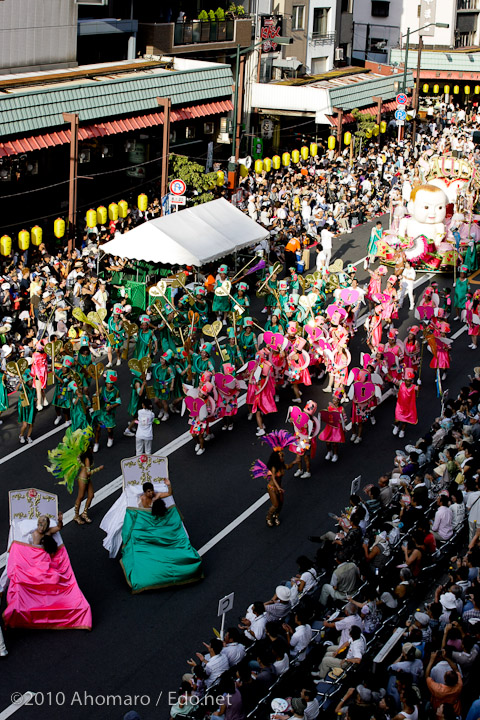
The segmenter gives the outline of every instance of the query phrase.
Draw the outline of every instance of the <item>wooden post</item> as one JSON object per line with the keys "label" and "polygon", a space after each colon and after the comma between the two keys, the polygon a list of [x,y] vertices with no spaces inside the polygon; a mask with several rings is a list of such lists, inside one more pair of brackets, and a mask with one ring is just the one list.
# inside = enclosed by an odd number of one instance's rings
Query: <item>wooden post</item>
{"label": "wooden post", "polygon": [[65,112],[63,116],[64,121],[70,123],[70,160],[69,183],[69,213],[68,217],[69,221],[68,234],[68,250],[72,251],[75,245],[76,220],[77,204],[77,176],[78,154],[78,138],[79,118],[78,114]]}
{"label": "wooden post", "polygon": [[337,157],[341,153],[342,147],[342,142],[343,120],[343,115],[344,113],[343,108],[339,108],[333,107],[333,111],[337,113],[337,153]]}
{"label": "wooden post", "polygon": [[161,190],[161,199],[167,194],[168,184],[168,165],[169,153],[170,129],[171,99],[167,97],[163,98],[161,97],[157,97],[157,104],[163,108],[163,133],[162,156]]}
{"label": "wooden post", "polygon": [[373,96],[372,95],[372,99],[377,105],[377,111],[376,122],[379,127],[379,132],[377,138],[377,142],[379,149],[381,145],[381,141],[380,136],[381,136],[380,129],[381,117],[382,105],[383,101],[381,97]]}

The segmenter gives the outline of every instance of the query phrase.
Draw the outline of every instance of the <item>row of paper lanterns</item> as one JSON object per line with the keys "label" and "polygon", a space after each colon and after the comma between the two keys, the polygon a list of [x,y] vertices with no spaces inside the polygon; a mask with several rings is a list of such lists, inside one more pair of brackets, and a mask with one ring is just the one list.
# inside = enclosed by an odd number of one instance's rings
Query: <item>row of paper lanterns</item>
{"label": "row of paper lanterns", "polygon": [[[309,146],[302,146],[300,150],[296,149],[292,150],[291,155],[289,152],[285,152],[280,156],[275,154],[272,158],[256,159],[254,166],[255,172],[258,174],[264,171],[268,173],[271,169],[278,170],[281,166],[288,167],[291,163],[298,164],[301,159],[306,160],[310,157],[316,157],[318,154],[318,144],[313,142]],[[240,174],[245,177],[248,173],[248,169],[244,165],[240,165]]]}
{"label": "row of paper lanterns", "polygon": [[[471,94],[471,87],[468,85],[466,85],[463,90],[464,94],[467,95]],[[435,84],[432,89],[434,94],[438,94],[440,90],[439,84]],[[444,94],[449,95],[450,93],[450,85],[445,85],[443,89]],[[427,94],[429,91],[429,84],[425,83],[422,88],[424,93]],[[460,88],[457,84],[453,88],[453,94],[459,94]],[[480,94],[480,85],[476,85],[474,88],[474,94]]]}
{"label": "row of paper lanterns", "polygon": [[[87,228],[92,229],[98,225],[102,225],[106,223],[108,217],[111,221],[116,221],[120,218],[126,218],[128,213],[128,204],[124,199],[116,203],[110,203],[108,210],[103,206],[99,206],[97,210],[91,209],[87,211],[86,216]],[[30,231],[23,229],[18,232],[18,248],[23,252],[27,250],[31,244],[37,247],[42,243],[43,231],[41,227],[36,225]],[[7,257],[12,253],[12,238],[5,234],[0,239],[0,255]],[[66,229],[66,224],[64,219],[59,217],[54,222],[54,234],[57,239],[64,237]],[[137,205],[140,211],[145,212],[148,207],[148,196],[142,192],[137,199]]]}

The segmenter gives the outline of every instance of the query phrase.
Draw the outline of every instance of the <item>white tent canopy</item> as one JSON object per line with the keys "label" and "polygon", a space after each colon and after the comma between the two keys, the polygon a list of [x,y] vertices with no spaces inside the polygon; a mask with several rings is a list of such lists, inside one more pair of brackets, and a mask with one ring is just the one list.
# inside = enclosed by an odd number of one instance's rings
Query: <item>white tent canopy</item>
{"label": "white tent canopy", "polygon": [[268,236],[267,230],[222,198],[149,221],[122,235],[118,235],[112,240],[101,246],[102,252],[123,258],[167,264],[200,266],[256,243]]}

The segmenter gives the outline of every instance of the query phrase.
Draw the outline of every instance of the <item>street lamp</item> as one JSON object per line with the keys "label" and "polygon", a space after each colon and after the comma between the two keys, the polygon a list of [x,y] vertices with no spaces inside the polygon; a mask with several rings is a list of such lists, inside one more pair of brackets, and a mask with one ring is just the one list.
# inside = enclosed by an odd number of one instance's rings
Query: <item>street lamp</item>
{"label": "street lamp", "polygon": [[[414,33],[419,32],[429,27],[434,26],[438,28],[449,28],[449,24],[445,23],[430,23],[417,29],[411,31],[410,28],[407,28],[407,33],[401,36],[402,40],[405,36],[407,39],[405,49],[404,65],[403,82],[403,92],[406,92],[406,79],[407,75],[408,59],[409,45],[410,35]],[[422,37],[420,34],[419,42],[422,43]]]}

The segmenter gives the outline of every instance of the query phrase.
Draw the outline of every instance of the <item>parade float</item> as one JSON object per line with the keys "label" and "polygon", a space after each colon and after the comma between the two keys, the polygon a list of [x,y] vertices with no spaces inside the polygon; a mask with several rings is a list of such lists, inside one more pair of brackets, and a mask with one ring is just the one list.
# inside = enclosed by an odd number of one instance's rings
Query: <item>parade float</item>
{"label": "parade float", "polygon": [[383,263],[394,264],[401,250],[416,270],[430,272],[452,272],[460,265],[466,265],[471,272],[477,269],[478,244],[480,240],[480,214],[476,214],[480,183],[480,172],[476,166],[465,159],[451,156],[432,155],[425,153],[417,163],[416,182],[411,187],[406,180],[402,189],[402,197],[408,202],[396,205],[391,214],[391,225],[378,243],[377,258]]}

